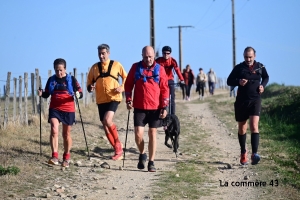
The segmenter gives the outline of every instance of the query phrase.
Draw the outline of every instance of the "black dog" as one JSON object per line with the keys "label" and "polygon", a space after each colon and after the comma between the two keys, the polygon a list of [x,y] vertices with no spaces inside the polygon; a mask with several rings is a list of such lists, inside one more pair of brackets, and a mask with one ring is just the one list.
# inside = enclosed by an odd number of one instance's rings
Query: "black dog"
{"label": "black dog", "polygon": [[[179,147],[179,143],[180,127],[180,123],[178,118],[176,115],[168,114],[167,115],[163,121],[163,126],[166,126],[167,128],[165,131],[165,145],[170,148],[173,148],[173,150],[176,154]],[[172,145],[168,144],[169,137],[171,139]]]}

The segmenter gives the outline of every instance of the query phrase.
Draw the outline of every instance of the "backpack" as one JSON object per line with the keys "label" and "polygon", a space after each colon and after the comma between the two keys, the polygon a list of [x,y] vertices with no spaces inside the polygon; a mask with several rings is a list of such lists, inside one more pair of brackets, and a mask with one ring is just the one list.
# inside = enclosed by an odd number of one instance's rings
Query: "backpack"
{"label": "backpack", "polygon": [[[135,82],[140,79],[143,78],[143,81],[146,82],[148,78],[149,79],[152,78],[155,82],[159,84],[159,77],[160,65],[157,63],[155,64],[154,69],[147,69],[143,68],[142,61],[140,61],[137,66],[136,69],[134,82]],[[143,73],[144,71],[145,70],[152,71],[152,76],[147,76]]]}
{"label": "backpack", "polygon": [[[66,75],[66,82],[68,93],[72,96],[74,95],[74,91],[72,81],[73,77],[71,75],[67,74]],[[51,95],[53,94],[54,90],[54,89],[57,85],[56,79],[56,75],[54,75],[50,77],[49,91]]]}
{"label": "backpack", "polygon": [[101,62],[98,62],[98,69],[100,74],[96,79],[94,82],[96,82],[98,78],[104,78],[109,76],[113,78],[118,81],[119,81],[118,78],[119,77],[116,77],[110,74],[112,66],[114,61],[112,60],[111,59],[108,67],[108,71],[104,73],[102,71],[102,67]]}

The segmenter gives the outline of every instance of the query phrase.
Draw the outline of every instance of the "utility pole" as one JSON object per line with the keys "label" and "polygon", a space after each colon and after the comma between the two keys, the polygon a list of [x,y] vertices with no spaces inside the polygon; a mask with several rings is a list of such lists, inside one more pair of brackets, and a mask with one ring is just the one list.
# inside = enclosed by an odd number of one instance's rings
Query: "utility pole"
{"label": "utility pole", "polygon": [[182,61],[182,41],[181,32],[181,28],[195,28],[192,26],[182,26],[178,25],[180,26],[171,26],[167,28],[178,28],[179,32],[179,64],[180,70],[182,73],[182,64],[183,66]]}
{"label": "utility pole", "polygon": [[153,48],[155,52],[155,31],[154,16],[154,0],[150,0],[150,44]]}
{"label": "utility pole", "polygon": [[236,41],[235,34],[235,19],[234,4],[234,0],[232,0],[232,38],[233,42],[232,40],[233,44],[233,68],[235,67],[236,63],[236,56],[235,41]]}

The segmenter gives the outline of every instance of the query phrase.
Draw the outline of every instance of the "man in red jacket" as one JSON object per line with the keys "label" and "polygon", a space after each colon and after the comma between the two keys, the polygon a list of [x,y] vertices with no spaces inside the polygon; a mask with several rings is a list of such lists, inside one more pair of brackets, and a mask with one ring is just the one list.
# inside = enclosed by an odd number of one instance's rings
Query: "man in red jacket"
{"label": "man in red jacket", "polygon": [[162,47],[162,51],[163,57],[160,57],[156,59],[156,62],[162,66],[163,66],[165,70],[168,77],[168,82],[169,90],[171,97],[171,113],[169,114],[175,114],[175,92],[174,79],[173,70],[175,71],[178,77],[182,84],[184,84],[184,79],[180,71],[180,69],[175,59],[171,57],[171,53],[172,51],[171,47],[167,46]]}
{"label": "man in red jacket", "polygon": [[[143,137],[145,125],[148,124],[149,128],[148,132],[149,138],[149,142],[148,149],[149,153],[148,172],[155,172],[156,170],[154,163],[156,148],[156,139],[157,127],[161,126],[161,119],[165,118],[167,114],[166,108],[168,104],[169,100],[168,78],[166,74],[165,69],[155,62],[154,49],[150,46],[145,46],[142,51],[143,60],[133,64],[128,74],[125,84],[125,91],[127,107],[129,110],[134,108],[135,141],[140,152],[138,165],[137,166],[138,169],[144,169],[147,158],[144,147],[144,141]],[[134,87],[134,96],[132,101],[132,91]]]}

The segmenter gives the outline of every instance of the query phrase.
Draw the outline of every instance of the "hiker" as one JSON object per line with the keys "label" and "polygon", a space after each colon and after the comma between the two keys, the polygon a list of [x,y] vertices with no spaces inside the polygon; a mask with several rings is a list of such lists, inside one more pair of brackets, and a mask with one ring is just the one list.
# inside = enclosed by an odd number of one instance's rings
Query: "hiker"
{"label": "hiker", "polygon": [[[145,153],[144,144],[145,143],[143,138],[145,125],[148,124],[149,128],[148,133],[149,138],[148,149],[149,153],[148,172],[155,172],[156,170],[154,163],[156,148],[156,138],[157,128],[161,126],[161,119],[165,118],[167,114],[166,108],[168,104],[169,100],[168,78],[164,68],[155,62],[153,46],[145,46],[142,50],[142,61],[133,64],[129,72],[125,85],[125,91],[127,107],[129,110],[134,108],[135,141],[140,152],[138,165],[137,166],[138,169],[144,169],[147,158],[147,154]],[[134,96],[132,97],[132,91]]]}
{"label": "hiker", "polygon": [[186,95],[186,99],[184,99],[190,101],[190,94],[191,88],[195,81],[195,77],[193,72],[190,68],[190,65],[188,64],[185,69],[183,73],[184,80],[185,84]]}
{"label": "hiker", "polygon": [[236,97],[236,93],[235,88],[236,87],[230,86],[230,97],[233,97],[231,96]]}
{"label": "hiker", "polygon": [[63,58],[59,58],[54,61],[53,66],[54,64],[55,75],[48,78],[44,91],[42,90],[38,90],[38,96],[45,98],[48,98],[51,94],[51,100],[50,100],[48,121],[51,125],[50,142],[51,149],[52,151],[52,155],[47,164],[55,165],[59,165],[58,144],[58,134],[60,121],[62,124],[62,129],[63,143],[64,149],[62,167],[69,167],[70,159],[70,152],[72,145],[71,131],[71,127],[75,121],[75,115],[74,94],[79,100],[83,96],[81,87],[75,77],[70,75],[66,71],[66,62]]}
{"label": "hiker", "polygon": [[209,89],[209,93],[212,95],[214,95],[215,86],[217,83],[217,78],[216,74],[213,69],[214,68],[210,68],[210,70],[207,74],[208,80]]}
{"label": "hiker", "polygon": [[[180,84],[180,86],[182,93],[183,100],[185,100],[186,96],[185,98],[186,93],[186,89],[185,82],[182,84]],[[181,74],[182,74],[183,77],[184,75],[184,73],[185,69],[183,69]]]}
{"label": "hiker", "polygon": [[235,66],[231,72],[227,80],[227,84],[230,86],[238,86],[236,100],[234,104],[235,114],[235,118],[238,123],[238,138],[241,149],[240,163],[244,165],[248,163],[247,153],[246,146],[246,133],[248,125],[247,121],[249,118],[249,122],[251,134],[251,145],[252,147],[251,164],[255,165],[260,161],[260,157],[257,153],[259,144],[259,131],[258,127],[261,108],[261,95],[264,91],[264,89],[267,84],[269,80],[269,76],[267,72],[265,67],[260,63],[255,60],[256,56],[256,51],[251,47],[246,47],[243,54],[244,56],[244,62],[241,63]]}
{"label": "hiker", "polygon": [[174,79],[173,70],[175,71],[178,77],[182,84],[184,84],[184,79],[177,64],[176,60],[172,57],[171,56],[172,49],[168,46],[164,46],[162,49],[162,51],[163,57],[160,57],[156,59],[156,63],[160,64],[163,68],[164,67],[166,73],[168,77],[168,83],[169,91],[171,98],[171,113],[169,114],[175,114],[175,88]]}
{"label": "hiker", "polygon": [[204,89],[207,79],[207,77],[202,68],[199,69],[199,74],[197,75],[196,84],[197,85],[196,88],[196,93],[198,90],[199,94],[199,98],[200,100],[204,100]]}
{"label": "hiker", "polygon": [[[127,75],[127,74],[120,62],[114,60],[110,60],[110,49],[109,45],[105,44],[98,45],[98,55],[100,62],[95,63],[91,68],[88,74],[87,81],[87,88],[88,92],[95,91],[96,97],[96,102],[100,119],[107,138],[111,145],[114,149],[114,156],[110,157],[114,160],[119,160],[123,158],[122,154],[123,152],[122,145],[119,139],[118,133],[116,125],[113,121],[113,118],[119,104],[122,100],[122,93],[124,90],[124,85]],[[118,80],[119,76],[122,78],[122,84],[120,85]]]}

